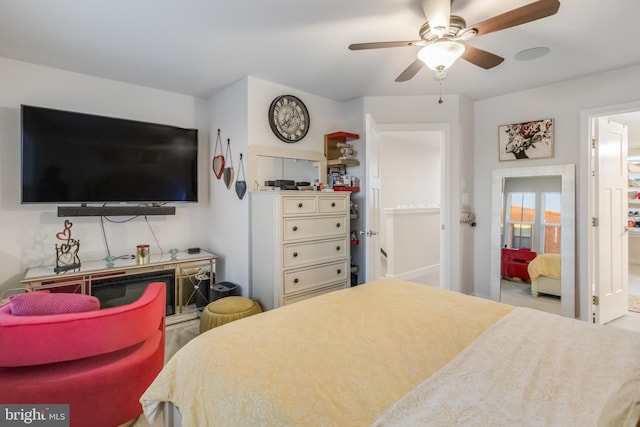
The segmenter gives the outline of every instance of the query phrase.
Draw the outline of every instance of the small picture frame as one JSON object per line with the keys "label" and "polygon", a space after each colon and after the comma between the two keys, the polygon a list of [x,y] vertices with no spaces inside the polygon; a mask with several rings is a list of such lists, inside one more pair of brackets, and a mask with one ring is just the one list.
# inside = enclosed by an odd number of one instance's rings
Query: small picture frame
{"label": "small picture frame", "polygon": [[498,126],[499,161],[506,161],[528,159],[551,158],[554,154],[554,122],[552,118],[546,119]]}

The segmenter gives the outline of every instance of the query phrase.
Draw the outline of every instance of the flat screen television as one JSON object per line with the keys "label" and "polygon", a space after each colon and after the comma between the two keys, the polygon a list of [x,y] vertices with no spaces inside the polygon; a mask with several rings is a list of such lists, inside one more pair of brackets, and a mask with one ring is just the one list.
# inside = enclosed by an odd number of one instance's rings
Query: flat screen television
{"label": "flat screen television", "polygon": [[21,169],[22,203],[138,203],[197,202],[197,166],[198,144],[197,129],[186,129],[173,126],[59,110],[33,106],[21,105]]}

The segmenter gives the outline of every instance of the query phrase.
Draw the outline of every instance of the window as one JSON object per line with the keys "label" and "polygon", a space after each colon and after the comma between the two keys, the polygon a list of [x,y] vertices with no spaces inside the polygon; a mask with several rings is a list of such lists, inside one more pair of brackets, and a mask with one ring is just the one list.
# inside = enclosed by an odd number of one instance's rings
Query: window
{"label": "window", "polygon": [[560,224],[561,218],[561,193],[557,192],[551,192],[549,193],[542,193],[542,210],[544,213],[542,220],[542,226],[544,239],[542,243],[542,252],[549,253],[560,254],[561,232],[561,228]]}
{"label": "window", "polygon": [[508,240],[507,244],[509,248],[517,249],[522,248],[532,249],[533,230],[533,226],[535,222],[535,193],[530,193],[514,192],[508,194],[508,210],[507,214]]}

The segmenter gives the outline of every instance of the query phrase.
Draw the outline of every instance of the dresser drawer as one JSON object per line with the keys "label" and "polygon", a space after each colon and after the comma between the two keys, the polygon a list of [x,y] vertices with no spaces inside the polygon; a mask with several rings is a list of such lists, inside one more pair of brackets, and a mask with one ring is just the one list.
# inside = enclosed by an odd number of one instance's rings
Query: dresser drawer
{"label": "dresser drawer", "polygon": [[286,296],[283,301],[283,305],[287,305],[304,300],[317,296],[328,293],[347,288],[348,286],[346,281],[342,283],[304,293],[290,296]]}
{"label": "dresser drawer", "polygon": [[285,242],[289,241],[331,237],[338,236],[342,236],[347,234],[348,224],[348,220],[346,215],[341,216],[323,217],[313,217],[287,218],[283,219],[283,239]]}
{"label": "dresser drawer", "polygon": [[284,294],[287,295],[298,292],[319,288],[337,281],[343,281],[347,280],[347,260],[311,268],[289,271],[285,271],[284,276]]}
{"label": "dresser drawer", "polygon": [[348,199],[344,197],[318,197],[318,213],[346,213],[348,209]]}
{"label": "dresser drawer", "polygon": [[348,241],[346,237],[340,239],[336,239],[325,241],[294,244],[288,244],[283,246],[283,267],[288,268],[321,263],[346,257],[348,248]]}
{"label": "dresser drawer", "polygon": [[308,214],[312,214],[317,212],[317,199],[314,195],[313,197],[285,197],[282,199],[283,209],[283,215]]}

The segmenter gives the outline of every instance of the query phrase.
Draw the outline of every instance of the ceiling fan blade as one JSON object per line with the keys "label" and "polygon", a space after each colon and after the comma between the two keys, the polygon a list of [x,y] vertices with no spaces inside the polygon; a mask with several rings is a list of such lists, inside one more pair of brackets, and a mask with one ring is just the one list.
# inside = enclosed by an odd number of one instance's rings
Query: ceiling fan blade
{"label": "ceiling fan blade", "polygon": [[425,64],[421,60],[417,59],[412,63],[394,80],[397,82],[402,82],[407,81],[414,77],[417,73],[417,72],[421,70]]}
{"label": "ceiling fan blade", "polygon": [[560,6],[559,0],[540,0],[512,10],[481,22],[467,28],[472,28],[476,30],[478,36],[516,26],[533,21],[556,14]]}
{"label": "ceiling fan blade", "polygon": [[423,11],[433,33],[440,35],[444,34],[449,29],[449,25],[451,12],[451,6],[452,0],[422,0],[421,2]]}
{"label": "ceiling fan blade", "polygon": [[351,50],[358,50],[373,49],[382,48],[401,47],[412,46],[418,43],[420,43],[423,41],[391,41],[387,42],[378,42],[362,43],[352,44],[347,47]]}
{"label": "ceiling fan blade", "polygon": [[465,50],[463,54],[462,53],[462,58],[473,64],[485,69],[489,69],[494,67],[498,65],[504,61],[504,58],[489,52],[474,47],[469,45],[465,45]]}

